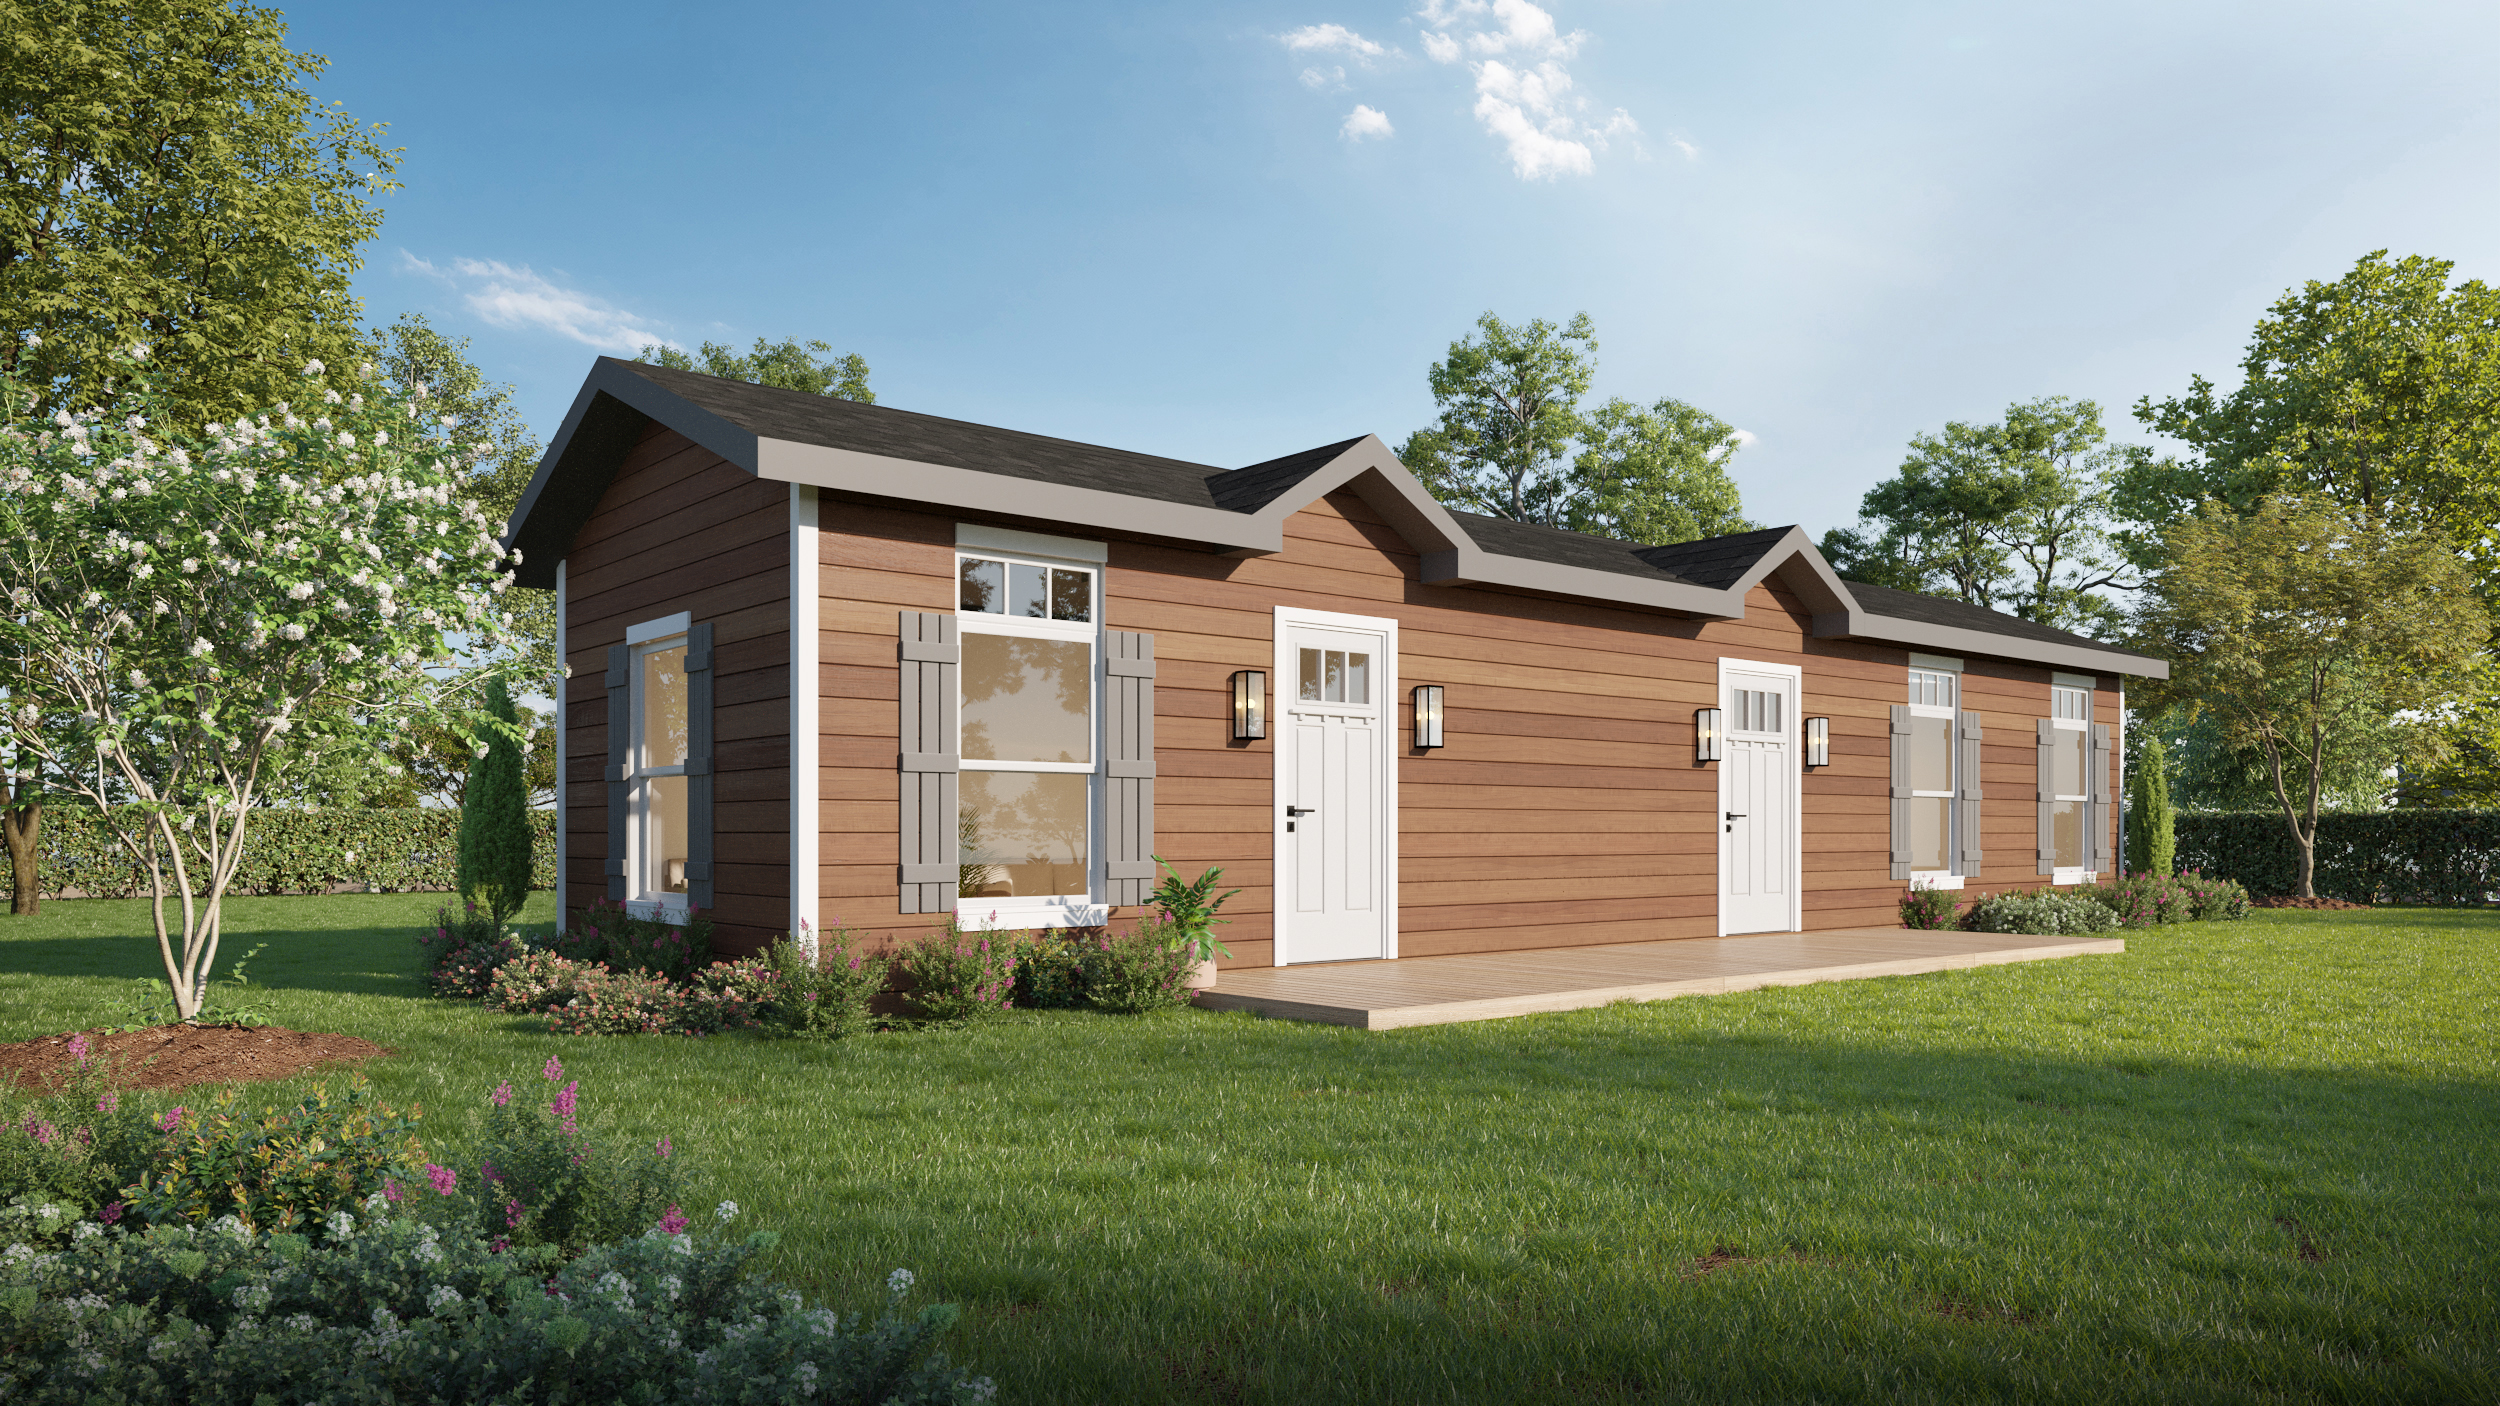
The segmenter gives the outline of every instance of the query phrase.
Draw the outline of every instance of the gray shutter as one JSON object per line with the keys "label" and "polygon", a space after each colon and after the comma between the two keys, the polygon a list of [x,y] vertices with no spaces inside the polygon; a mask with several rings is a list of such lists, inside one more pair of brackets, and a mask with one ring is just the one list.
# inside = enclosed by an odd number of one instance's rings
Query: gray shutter
{"label": "gray shutter", "polygon": [[1911,854],[1910,779],[1911,714],[1908,705],[1892,705],[1891,712],[1890,834],[1891,838],[1890,872],[1892,880],[1905,881],[1910,877]]}
{"label": "gray shutter", "polygon": [[2085,868],[2096,873],[2105,873],[2112,869],[2106,832],[2111,808],[2111,768],[2113,752],[2112,731],[2108,724],[2092,724],[2087,793],[2091,799],[2086,811]]}
{"label": "gray shutter", "polygon": [[952,614],[905,611],[899,613],[900,806],[898,832],[900,851],[898,902],[901,913],[951,913],[957,903],[960,873],[959,808],[959,685],[960,649],[957,620]]}
{"label": "gray shutter", "polygon": [[688,696],[688,752],[686,765],[688,818],[687,881],[689,906],[700,910],[715,907],[714,862],[715,857],[714,694],[713,624],[706,622],[690,626],[685,662]]}
{"label": "gray shutter", "polygon": [[1962,837],[1959,874],[1976,877],[1981,872],[1982,858],[1981,805],[1982,725],[1978,712],[1964,711],[1959,714],[1959,750],[1957,770],[1959,779],[1958,818]]}
{"label": "gray shutter", "polygon": [[626,838],[628,822],[632,649],[620,644],[610,649],[606,676],[608,755],[606,774],[608,793],[605,872],[607,898],[621,902],[626,896]]}
{"label": "gray shutter", "polygon": [[1145,904],[1154,886],[1154,684],[1156,671],[1152,634],[1111,631],[1106,633],[1103,689],[1105,770],[1103,858],[1105,878],[1104,902],[1113,907]]}
{"label": "gray shutter", "polygon": [[2038,812],[2037,829],[2037,873],[2051,876],[2055,871],[2054,800],[2054,751],[2057,729],[2051,719],[2038,720],[2037,779]]}

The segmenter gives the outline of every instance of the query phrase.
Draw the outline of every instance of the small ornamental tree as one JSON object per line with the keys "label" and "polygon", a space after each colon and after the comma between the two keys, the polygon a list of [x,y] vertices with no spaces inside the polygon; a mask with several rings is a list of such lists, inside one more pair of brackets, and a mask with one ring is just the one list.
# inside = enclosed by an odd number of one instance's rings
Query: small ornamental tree
{"label": "small ornamental tree", "polygon": [[2126,872],[2169,876],[2175,872],[2175,813],[2171,803],[2166,772],[2166,754],[2158,737],[2149,737],[2129,778],[2129,826],[2127,836]]}
{"label": "small ornamental tree", "polygon": [[195,1019],[217,952],[222,902],[244,852],[251,813],[285,768],[310,767],[338,747],[375,748],[416,721],[461,715],[481,672],[453,659],[453,636],[492,644],[503,628],[504,555],[481,512],[458,493],[468,465],[427,416],[420,386],[408,397],[353,375],[331,386],[319,361],[305,365],[302,409],[283,402],[189,440],[157,439],[144,347],[132,347],[112,411],[32,416],[30,389],[0,378],[0,664],[20,776],[31,770],[60,798],[88,804],[148,882],[158,944],[179,1019]]}
{"label": "small ornamental tree", "polygon": [[497,930],[519,912],[531,889],[534,838],[528,821],[528,795],[518,738],[522,735],[520,720],[503,678],[490,676],[485,685],[485,712],[492,725],[482,730],[465,790],[459,831],[456,882],[463,897],[489,911]]}

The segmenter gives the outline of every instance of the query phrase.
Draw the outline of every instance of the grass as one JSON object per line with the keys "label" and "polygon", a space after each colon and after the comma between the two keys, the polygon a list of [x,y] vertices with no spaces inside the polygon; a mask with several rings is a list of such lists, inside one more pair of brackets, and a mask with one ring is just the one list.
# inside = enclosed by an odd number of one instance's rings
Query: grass
{"label": "grass", "polygon": [[[563,1039],[420,994],[408,935],[432,899],[350,896],[231,903],[228,944],[270,943],[253,971],[279,1024],[362,1035],[397,1051],[369,1072],[456,1136],[492,1085],[561,1053],[589,1111],[624,1136],[673,1135],[757,1224],[786,1232],[774,1271],[840,1303],[865,1304],[894,1265],[970,1310],[947,1344],[1016,1401],[2500,1400],[2500,916],[2455,912],[2288,913],[2131,935],[2127,954],[1374,1034],[1186,1010],[1137,1019],[1033,1011],[967,1030],[882,1035],[824,1047],[743,1039]],[[154,962],[141,905],[93,900],[0,924],[0,1040],[105,1021]]]}

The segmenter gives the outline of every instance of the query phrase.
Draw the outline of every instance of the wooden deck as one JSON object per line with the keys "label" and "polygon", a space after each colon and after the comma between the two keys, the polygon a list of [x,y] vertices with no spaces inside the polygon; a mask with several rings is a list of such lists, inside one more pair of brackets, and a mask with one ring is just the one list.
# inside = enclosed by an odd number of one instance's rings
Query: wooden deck
{"label": "wooden deck", "polygon": [[1683,940],[1241,970],[1223,973],[1217,987],[1199,993],[1196,1004],[1213,1009],[1247,1009],[1269,1017],[1339,1024],[1374,1030],[1478,1020],[1773,986],[1910,974],[2083,955],[2124,953],[2123,940],[1860,928],[1808,933]]}

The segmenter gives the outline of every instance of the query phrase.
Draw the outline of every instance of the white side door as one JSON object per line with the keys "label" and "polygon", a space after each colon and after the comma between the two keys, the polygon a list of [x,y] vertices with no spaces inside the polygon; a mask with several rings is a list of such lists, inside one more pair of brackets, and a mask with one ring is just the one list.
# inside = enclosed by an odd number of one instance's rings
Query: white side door
{"label": "white side door", "polygon": [[1795,667],[1720,661],[1723,758],[1720,764],[1720,930],[1723,935],[1800,930],[1797,715],[1799,675]]}
{"label": "white side door", "polygon": [[1280,964],[1382,958],[1392,955],[1391,742],[1397,729],[1390,632],[1279,620],[1277,803],[1278,846],[1277,959]]}

